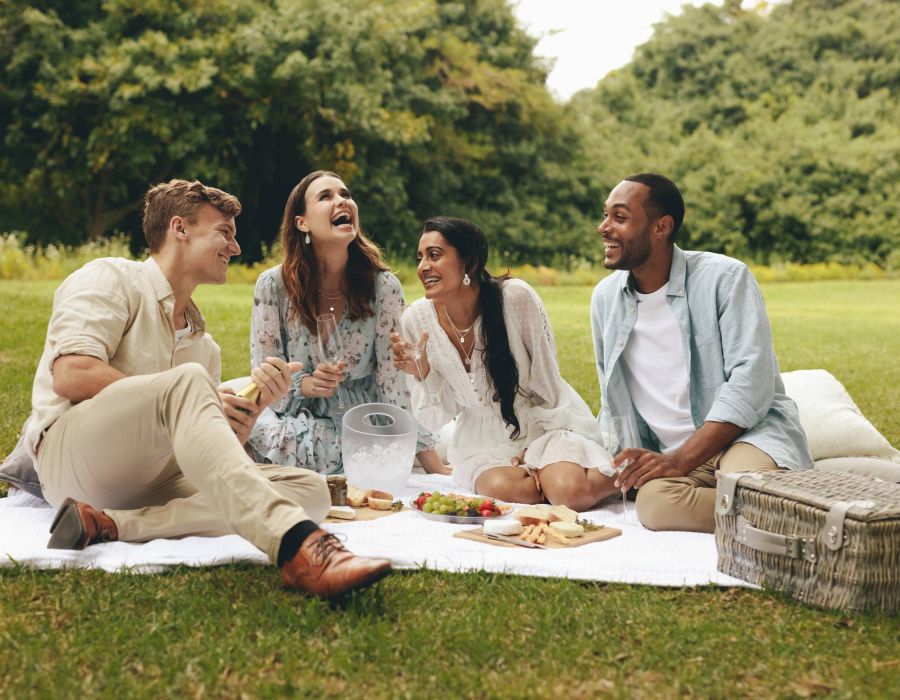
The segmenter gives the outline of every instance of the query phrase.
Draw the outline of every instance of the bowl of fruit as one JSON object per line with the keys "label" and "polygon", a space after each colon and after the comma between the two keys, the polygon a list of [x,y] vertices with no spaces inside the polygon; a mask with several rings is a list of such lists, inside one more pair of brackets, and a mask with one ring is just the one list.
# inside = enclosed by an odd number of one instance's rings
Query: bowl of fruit
{"label": "bowl of fruit", "polygon": [[449,493],[445,494],[434,492],[421,492],[418,497],[411,499],[409,504],[412,509],[425,518],[440,521],[459,524],[478,524],[483,522],[487,519],[504,517],[510,514],[512,510],[512,506],[487,497],[462,495]]}

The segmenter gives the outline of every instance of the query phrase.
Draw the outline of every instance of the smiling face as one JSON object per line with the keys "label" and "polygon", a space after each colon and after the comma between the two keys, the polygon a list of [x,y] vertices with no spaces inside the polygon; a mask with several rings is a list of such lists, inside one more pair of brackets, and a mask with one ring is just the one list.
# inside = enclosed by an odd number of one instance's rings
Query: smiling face
{"label": "smiling face", "polygon": [[468,289],[463,283],[463,278],[466,271],[466,264],[456,248],[451,245],[441,233],[431,230],[422,234],[416,256],[418,264],[417,273],[425,291],[425,297],[429,299],[447,298],[463,289]]}
{"label": "smiling face", "polygon": [[236,240],[236,229],[234,217],[226,215],[213,206],[206,204],[199,209],[193,219],[174,217],[172,223],[178,237],[184,238],[186,243],[185,256],[185,272],[198,284],[222,284],[226,282],[227,267],[232,256],[240,255],[241,249]]}
{"label": "smiling face", "polygon": [[605,250],[604,265],[607,269],[624,270],[632,270],[641,266],[649,260],[652,250],[652,235],[655,222],[649,219],[646,208],[649,189],[645,184],[624,180],[613,189],[604,205],[604,220],[597,229],[602,236]]}
{"label": "smiling face", "polygon": [[347,187],[340,179],[330,175],[324,175],[311,182],[305,194],[305,213],[295,218],[295,226],[303,233],[308,232],[313,242],[318,244],[339,243],[347,245],[356,237],[359,225],[358,208]]}

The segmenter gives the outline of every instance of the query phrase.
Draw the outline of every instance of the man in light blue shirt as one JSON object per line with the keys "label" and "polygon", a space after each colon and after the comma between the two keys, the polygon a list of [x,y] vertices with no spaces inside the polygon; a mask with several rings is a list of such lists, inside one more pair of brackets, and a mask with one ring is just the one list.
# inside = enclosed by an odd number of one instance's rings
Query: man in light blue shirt
{"label": "man in light blue shirt", "polygon": [[607,416],[633,416],[639,427],[641,446],[623,449],[613,463],[623,469],[617,484],[624,489],[637,487],[637,516],[648,529],[714,532],[715,472],[785,468],[806,470],[813,464],[795,403],[785,395],[762,294],[747,266],[737,260],[714,253],[683,251],[673,243],[684,216],[684,202],[678,189],[669,179],[654,173],[642,173],[625,179],[610,192],[600,230],[605,248],[604,266],[615,271],[596,286],[591,303],[591,321],[604,411]]}

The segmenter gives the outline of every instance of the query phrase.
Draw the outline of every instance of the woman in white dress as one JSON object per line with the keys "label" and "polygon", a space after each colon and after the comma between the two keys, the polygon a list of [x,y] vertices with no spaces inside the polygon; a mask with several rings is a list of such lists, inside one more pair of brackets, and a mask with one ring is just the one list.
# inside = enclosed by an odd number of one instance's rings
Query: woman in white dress
{"label": "woman in white dress", "polygon": [[[587,404],[559,374],[554,337],[544,308],[536,292],[522,280],[492,277],[485,268],[488,253],[485,235],[473,224],[463,219],[436,217],[425,222],[417,253],[418,273],[426,295],[405,310],[401,324],[403,337],[392,335],[395,365],[416,379],[410,382],[414,415],[426,427],[435,431],[456,416],[456,427],[447,450],[455,481],[462,488],[506,501],[528,503],[547,501],[584,511],[616,492],[610,455],[599,443],[599,427]],[[427,341],[417,369],[404,339]]]}

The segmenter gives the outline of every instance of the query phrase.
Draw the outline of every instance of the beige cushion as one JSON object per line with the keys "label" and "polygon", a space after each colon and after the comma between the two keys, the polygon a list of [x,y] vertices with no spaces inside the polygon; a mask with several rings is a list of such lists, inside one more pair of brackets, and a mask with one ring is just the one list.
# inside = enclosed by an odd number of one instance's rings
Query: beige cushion
{"label": "beige cushion", "polygon": [[782,375],[787,393],[798,405],[800,420],[807,437],[811,453],[815,461],[843,457],[874,457],[900,465],[900,453],[875,428],[863,415],[841,383],[827,371],[818,369],[787,372]]}
{"label": "beige cushion", "polygon": [[830,471],[848,472],[863,476],[868,476],[895,483],[900,483],[900,464],[884,459],[868,457],[840,457],[820,460],[815,463],[815,469]]}

